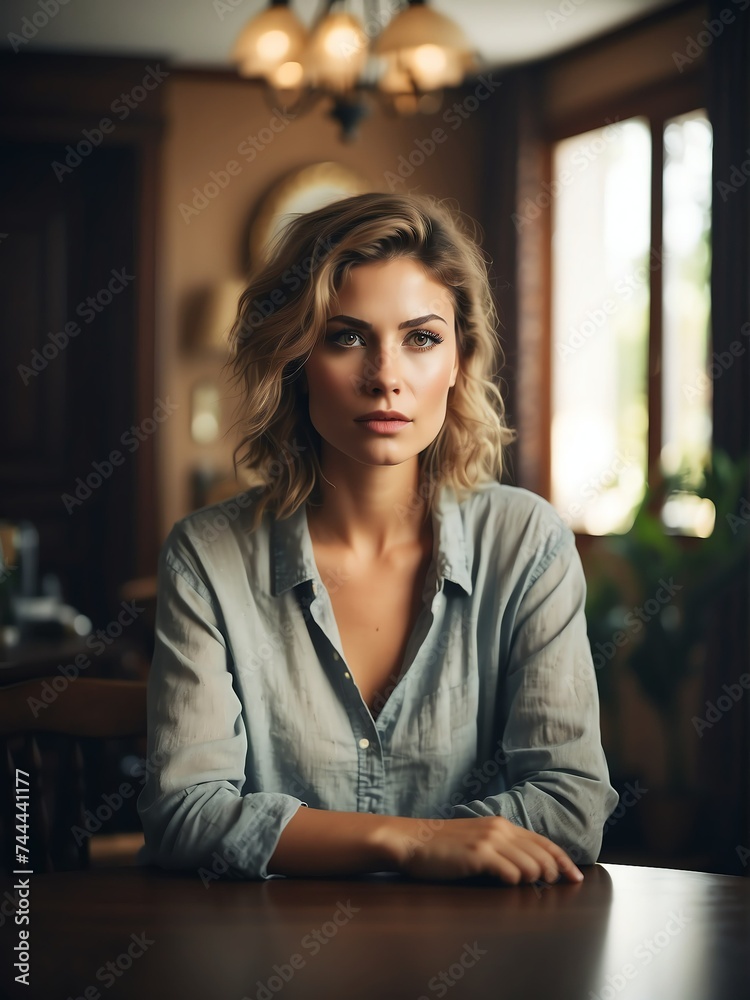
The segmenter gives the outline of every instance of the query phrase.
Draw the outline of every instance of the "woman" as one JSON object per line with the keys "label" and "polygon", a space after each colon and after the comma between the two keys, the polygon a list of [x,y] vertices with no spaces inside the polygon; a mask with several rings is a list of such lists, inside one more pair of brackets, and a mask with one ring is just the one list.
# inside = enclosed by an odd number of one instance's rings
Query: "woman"
{"label": "woman", "polygon": [[426,196],[366,194],[336,203],[290,222],[243,294],[232,335],[234,371],[244,388],[244,437],[234,457],[253,471],[255,488],[232,501],[199,510],[174,525],[160,559],[157,639],[149,685],[149,759],[156,760],[138,804],[146,835],[144,859],[168,867],[195,867],[204,879],[399,871],[420,878],[452,879],[487,874],[507,883],[584,878],[574,861],[595,863],[605,821],[617,803],[601,745],[596,684],[584,619],[585,584],[572,533],[548,503],[528,491],[499,484],[504,447],[510,439],[494,377],[498,360],[496,322],[483,255],[461,217]]}

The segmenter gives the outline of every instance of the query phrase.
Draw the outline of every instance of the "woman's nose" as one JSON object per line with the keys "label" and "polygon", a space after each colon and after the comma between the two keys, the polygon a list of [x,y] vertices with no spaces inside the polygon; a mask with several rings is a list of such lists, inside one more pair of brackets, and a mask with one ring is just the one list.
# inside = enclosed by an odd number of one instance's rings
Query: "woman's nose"
{"label": "woman's nose", "polygon": [[385,390],[397,389],[400,385],[401,378],[400,367],[400,353],[398,348],[388,347],[382,347],[376,352],[366,355],[362,377],[364,383],[369,389],[378,388]]}

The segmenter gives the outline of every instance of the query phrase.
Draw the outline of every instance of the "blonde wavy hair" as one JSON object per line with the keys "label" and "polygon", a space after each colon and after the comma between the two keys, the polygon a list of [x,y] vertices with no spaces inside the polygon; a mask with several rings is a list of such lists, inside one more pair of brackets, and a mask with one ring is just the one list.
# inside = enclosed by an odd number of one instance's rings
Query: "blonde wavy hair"
{"label": "blonde wavy hair", "polygon": [[460,369],[454,386],[449,389],[446,418],[437,438],[419,454],[419,500],[427,517],[443,484],[451,484],[460,500],[484,483],[500,481],[505,447],[515,436],[506,425],[504,402],[494,378],[500,373],[502,353],[497,332],[498,321],[476,223],[445,203],[426,195],[369,193],[348,198],[291,219],[272,243],[266,260],[251,271],[230,336],[229,366],[240,389],[240,440],[234,451],[234,468],[245,467],[244,480],[258,489],[253,526],[255,531],[267,508],[280,520],[291,516],[304,502],[321,503],[320,436],[309,419],[308,398],[302,390],[302,370],[325,328],[336,293],[354,266],[399,258],[412,258],[449,291],[453,302]]}

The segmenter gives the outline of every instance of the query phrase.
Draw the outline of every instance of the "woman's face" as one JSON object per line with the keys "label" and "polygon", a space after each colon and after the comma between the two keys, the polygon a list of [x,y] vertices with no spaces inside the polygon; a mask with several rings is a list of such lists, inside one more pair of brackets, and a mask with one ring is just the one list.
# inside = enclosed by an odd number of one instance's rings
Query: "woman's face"
{"label": "woman's face", "polygon": [[[454,314],[450,292],[410,258],[354,266],[333,302],[326,328],[305,365],[311,421],[325,443],[357,461],[369,465],[397,465],[418,455],[436,439],[446,417],[448,389],[455,384],[459,367]],[[399,411],[408,421],[380,431],[361,421],[362,416],[378,410]]]}

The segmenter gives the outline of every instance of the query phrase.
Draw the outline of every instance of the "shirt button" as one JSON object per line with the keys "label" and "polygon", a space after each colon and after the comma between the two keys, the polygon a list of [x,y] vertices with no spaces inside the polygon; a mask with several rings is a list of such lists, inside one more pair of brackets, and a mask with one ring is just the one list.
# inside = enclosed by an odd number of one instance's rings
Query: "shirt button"
{"label": "shirt button", "polygon": [[369,741],[367,738],[363,738],[359,740],[359,746],[360,748],[365,749],[369,747]]}
{"label": "shirt button", "polygon": [[337,652],[335,650],[333,653],[333,657],[334,661],[339,661],[340,658]]}
{"label": "shirt button", "polygon": [[347,671],[345,671],[344,676],[346,679],[350,679],[350,673]]}

